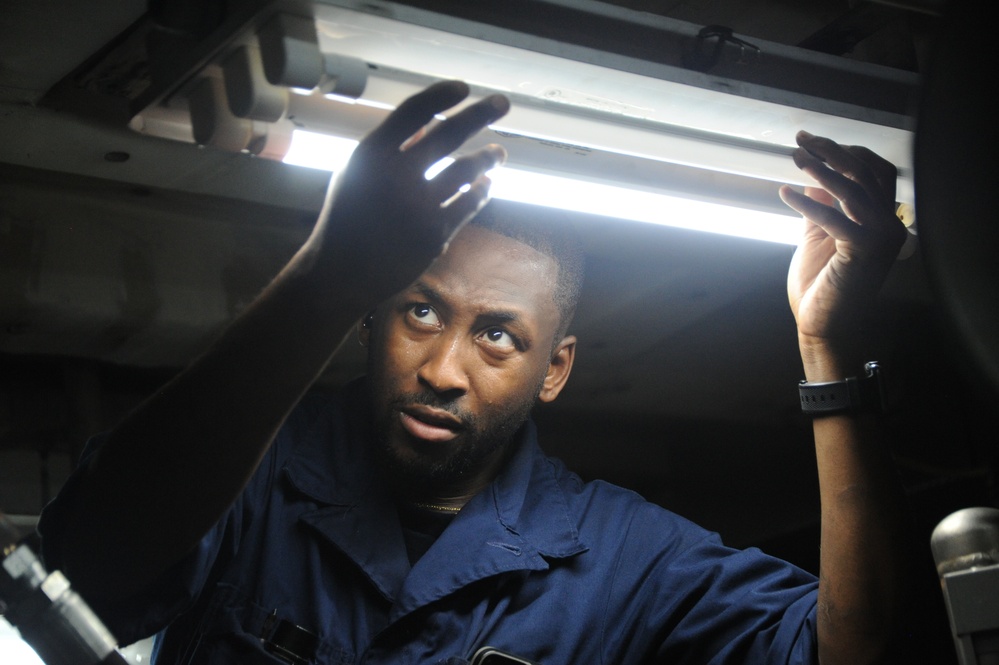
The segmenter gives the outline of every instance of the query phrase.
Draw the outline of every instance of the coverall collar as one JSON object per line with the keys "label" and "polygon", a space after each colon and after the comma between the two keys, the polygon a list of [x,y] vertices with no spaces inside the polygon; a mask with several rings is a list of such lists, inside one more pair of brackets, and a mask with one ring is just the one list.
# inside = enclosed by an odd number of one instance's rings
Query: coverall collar
{"label": "coverall collar", "polygon": [[[291,485],[319,505],[299,518],[318,537],[332,544],[350,558],[392,605],[392,621],[476,581],[495,575],[517,571],[538,571],[548,569],[548,560],[569,557],[586,550],[570,518],[565,491],[559,486],[552,463],[540,452],[534,422],[526,422],[517,435],[516,450],[505,468],[490,486],[472,498],[415,566],[410,566],[393,496],[372,461],[366,424],[360,421],[368,414],[364,407],[352,409],[351,425],[343,440],[335,443],[313,437],[290,459],[284,471]],[[347,405],[365,391],[355,387]]]}

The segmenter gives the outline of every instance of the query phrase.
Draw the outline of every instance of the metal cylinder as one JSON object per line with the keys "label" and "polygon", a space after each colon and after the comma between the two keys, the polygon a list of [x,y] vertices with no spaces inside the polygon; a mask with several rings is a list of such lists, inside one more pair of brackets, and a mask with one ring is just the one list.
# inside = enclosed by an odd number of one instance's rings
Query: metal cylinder
{"label": "metal cylinder", "polygon": [[971,568],[999,564],[999,509],[988,507],[974,507],[956,511],[942,520],[933,531],[931,537],[931,548],[939,575]]}

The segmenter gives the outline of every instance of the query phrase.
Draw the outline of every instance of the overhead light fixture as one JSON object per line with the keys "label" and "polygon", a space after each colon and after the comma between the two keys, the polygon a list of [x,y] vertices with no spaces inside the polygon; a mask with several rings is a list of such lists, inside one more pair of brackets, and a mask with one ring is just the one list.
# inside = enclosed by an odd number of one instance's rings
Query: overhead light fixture
{"label": "overhead light fixture", "polygon": [[[509,154],[506,166],[495,174],[493,195],[560,207],[579,206],[578,192],[603,194],[584,210],[639,220],[707,230],[708,211],[722,209],[726,227],[740,235],[795,243],[801,220],[784,207],[777,194],[778,183],[809,184],[790,158],[800,128],[850,144],[863,144],[899,165],[898,200],[911,203],[910,131],[867,119],[803,109],[684,84],[656,76],[654,65],[639,73],[486,40],[325,3],[315,3],[312,17],[276,13],[232,44],[191,83],[160,106],[143,113],[142,126],[151,127],[167,114],[189,111],[195,141],[296,163],[303,130],[347,140],[359,140],[405,98],[444,77],[468,81],[475,99],[497,91],[511,98],[511,113],[466,143],[466,151],[494,142],[503,144]],[[534,196],[510,188],[531,179],[552,183]],[[584,184],[560,201],[554,195],[571,181]],[[747,217],[762,218],[763,232],[748,229]],[[651,210],[637,206],[640,201],[654,206]]]}
{"label": "overhead light fixture", "polygon": [[[497,124],[497,129],[519,135],[784,183],[805,183],[789,159],[798,129],[806,128],[814,134],[831,136],[842,143],[864,145],[902,167],[901,192],[908,190],[911,131],[874,123],[876,113],[863,120],[833,112],[843,110],[829,103],[829,112],[812,111],[724,92],[687,85],[656,76],[656,67],[645,62],[644,74],[507,45],[326,4],[316,4],[314,11],[320,52],[367,63],[370,71],[362,99],[394,106],[434,80],[453,78],[465,80],[479,93],[503,92],[514,102],[510,113]],[[615,58],[608,54],[601,59],[611,65]]]}

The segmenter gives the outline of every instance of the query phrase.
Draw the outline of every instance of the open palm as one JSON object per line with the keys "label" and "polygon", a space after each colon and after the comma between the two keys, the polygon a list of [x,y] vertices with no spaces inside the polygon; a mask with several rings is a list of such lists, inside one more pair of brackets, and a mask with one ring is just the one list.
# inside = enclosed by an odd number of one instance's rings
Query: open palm
{"label": "open palm", "polygon": [[799,148],[794,155],[795,163],[822,187],[807,187],[803,194],[785,186],[780,191],[782,199],[806,218],[806,227],[802,241],[794,255],[788,277],[788,297],[801,336],[830,340],[848,335],[879,289],[905,238],[905,229],[894,213],[895,167],[866,148],[842,145],[803,132],[798,136]]}

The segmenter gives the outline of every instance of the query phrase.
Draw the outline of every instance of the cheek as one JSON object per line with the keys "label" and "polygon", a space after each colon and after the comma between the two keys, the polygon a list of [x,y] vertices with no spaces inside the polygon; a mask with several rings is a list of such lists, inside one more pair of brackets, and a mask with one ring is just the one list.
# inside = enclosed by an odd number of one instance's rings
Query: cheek
{"label": "cheek", "polygon": [[386,380],[395,383],[402,381],[408,376],[414,377],[421,363],[424,352],[423,346],[396,331],[390,329],[383,335],[379,335],[372,343],[368,351],[369,357],[368,365],[370,374],[376,374]]}
{"label": "cheek", "polygon": [[483,406],[491,411],[506,411],[513,407],[522,405],[526,402],[534,402],[546,372],[527,367],[526,363],[518,367],[497,368],[486,365],[474,380],[474,391]]}

